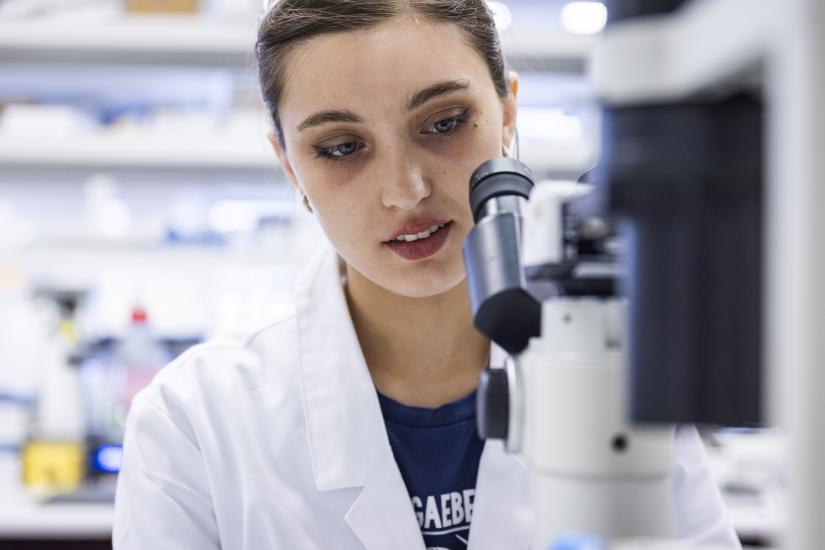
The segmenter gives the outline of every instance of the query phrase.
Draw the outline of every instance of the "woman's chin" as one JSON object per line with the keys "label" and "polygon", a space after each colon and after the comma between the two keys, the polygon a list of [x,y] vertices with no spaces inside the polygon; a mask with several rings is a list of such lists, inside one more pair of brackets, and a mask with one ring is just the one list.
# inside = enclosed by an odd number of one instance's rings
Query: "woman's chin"
{"label": "woman's chin", "polygon": [[395,278],[386,282],[382,286],[395,294],[409,298],[427,298],[437,296],[453,290],[465,280],[465,274],[462,269],[461,272],[457,274],[414,278],[406,276],[402,278]]}
{"label": "woman's chin", "polygon": [[410,298],[427,298],[437,296],[453,290],[465,280],[466,274],[461,253],[442,258],[436,258],[419,262],[410,262],[406,260],[397,262],[394,254],[388,258],[384,256],[378,259],[372,258],[368,261],[350,262],[344,257],[350,277],[354,276],[395,295]]}

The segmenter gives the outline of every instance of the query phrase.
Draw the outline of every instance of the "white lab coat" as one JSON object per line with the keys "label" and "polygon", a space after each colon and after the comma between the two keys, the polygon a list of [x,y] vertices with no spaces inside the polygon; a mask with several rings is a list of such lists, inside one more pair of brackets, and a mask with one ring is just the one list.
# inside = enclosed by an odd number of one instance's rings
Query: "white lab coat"
{"label": "white lab coat", "polygon": [[[315,549],[424,550],[419,525],[390,447],[377,396],[348,313],[337,254],[330,248],[315,258],[299,280],[294,313],[257,333],[246,346],[198,345],[162,370],[133,403],[126,432],[124,461],[118,484],[113,540],[115,550],[212,550]],[[468,549],[473,550],[527,549],[530,545],[532,516],[528,501],[527,471],[521,461],[506,452],[500,442],[487,441],[481,456]],[[699,542],[739,548],[705,463],[705,454],[694,428],[677,430],[673,484],[680,534]]]}

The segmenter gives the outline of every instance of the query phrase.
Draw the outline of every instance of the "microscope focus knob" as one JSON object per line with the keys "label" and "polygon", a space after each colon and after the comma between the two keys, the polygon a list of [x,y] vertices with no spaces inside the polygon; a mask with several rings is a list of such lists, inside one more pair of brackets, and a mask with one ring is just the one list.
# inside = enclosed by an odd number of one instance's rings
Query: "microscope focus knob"
{"label": "microscope focus knob", "polygon": [[499,439],[506,440],[508,436],[509,416],[509,386],[507,369],[502,368],[487,368],[480,375],[477,397],[477,424],[479,435],[482,439]]}

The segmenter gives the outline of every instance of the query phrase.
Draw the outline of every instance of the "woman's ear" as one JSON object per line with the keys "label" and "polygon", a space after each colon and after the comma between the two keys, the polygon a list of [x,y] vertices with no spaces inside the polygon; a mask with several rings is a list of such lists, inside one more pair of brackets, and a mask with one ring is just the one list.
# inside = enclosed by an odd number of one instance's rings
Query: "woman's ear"
{"label": "woman's ear", "polygon": [[286,152],[279,139],[273,131],[267,132],[267,138],[279,160],[281,168],[286,175],[292,186],[299,192],[303,192],[298,182],[297,178],[288,158]]}
{"label": "woman's ear", "polygon": [[508,95],[502,99],[504,110],[502,140],[502,146],[509,150],[516,133],[517,111],[518,77],[516,72],[510,71],[508,75]]}

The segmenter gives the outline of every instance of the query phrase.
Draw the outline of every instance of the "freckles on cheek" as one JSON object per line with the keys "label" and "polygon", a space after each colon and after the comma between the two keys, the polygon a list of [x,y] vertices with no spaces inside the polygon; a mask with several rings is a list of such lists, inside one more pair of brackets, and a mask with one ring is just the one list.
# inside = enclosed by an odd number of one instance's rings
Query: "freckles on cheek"
{"label": "freckles on cheek", "polygon": [[375,219],[375,216],[363,211],[355,201],[339,196],[329,196],[327,206],[322,215],[321,223],[331,240],[352,246],[359,246],[371,241],[379,239],[380,230],[369,225],[369,219]]}
{"label": "freckles on cheek", "polygon": [[474,129],[472,138],[464,142],[453,157],[453,170],[458,168],[467,175],[462,184],[468,184],[471,175],[483,162],[501,155],[501,147],[500,138],[488,129]]}
{"label": "freckles on cheek", "polygon": [[500,136],[501,132],[493,125],[491,119],[485,115],[473,121],[467,129],[471,131],[467,132],[469,136],[466,145],[466,155],[474,158],[486,157],[497,154],[501,137]]}

